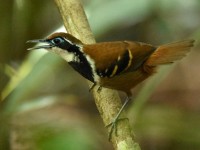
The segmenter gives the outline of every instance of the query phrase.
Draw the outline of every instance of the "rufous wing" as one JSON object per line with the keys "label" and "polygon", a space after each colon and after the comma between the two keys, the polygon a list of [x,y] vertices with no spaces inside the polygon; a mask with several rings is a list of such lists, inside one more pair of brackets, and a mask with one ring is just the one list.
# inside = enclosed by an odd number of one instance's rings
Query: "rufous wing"
{"label": "rufous wing", "polygon": [[84,47],[84,52],[88,55],[94,60],[95,60],[95,64],[97,69],[97,72],[103,76],[110,77],[120,74],[123,72],[135,71],[136,70],[142,65],[155,50],[156,48],[151,45],[143,43],[130,41],[116,41],[116,42],[96,43],[98,44],[86,45]]}

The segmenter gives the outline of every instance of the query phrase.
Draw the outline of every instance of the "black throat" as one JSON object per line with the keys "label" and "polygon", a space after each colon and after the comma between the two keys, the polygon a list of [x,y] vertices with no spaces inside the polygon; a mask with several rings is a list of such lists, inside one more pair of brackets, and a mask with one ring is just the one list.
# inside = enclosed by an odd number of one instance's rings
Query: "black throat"
{"label": "black throat", "polygon": [[70,45],[70,46],[68,45],[67,51],[74,54],[76,59],[72,60],[74,61],[68,62],[77,72],[78,72],[84,77],[89,80],[93,82],[94,82],[94,76],[92,70],[92,68],[90,64],[86,58],[85,54],[82,52],[81,51],[79,46],[75,45]]}

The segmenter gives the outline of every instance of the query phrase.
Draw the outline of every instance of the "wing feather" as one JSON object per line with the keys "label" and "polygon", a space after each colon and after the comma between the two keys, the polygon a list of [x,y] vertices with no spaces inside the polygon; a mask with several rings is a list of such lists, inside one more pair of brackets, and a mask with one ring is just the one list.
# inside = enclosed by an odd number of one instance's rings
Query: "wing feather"
{"label": "wing feather", "polygon": [[151,45],[143,43],[128,41],[120,41],[118,42],[109,42],[93,44],[84,46],[84,52],[88,55],[94,60],[95,60],[95,64],[97,72],[101,77],[112,77],[121,73],[124,72],[134,71],[135,70],[143,64],[156,48]]}

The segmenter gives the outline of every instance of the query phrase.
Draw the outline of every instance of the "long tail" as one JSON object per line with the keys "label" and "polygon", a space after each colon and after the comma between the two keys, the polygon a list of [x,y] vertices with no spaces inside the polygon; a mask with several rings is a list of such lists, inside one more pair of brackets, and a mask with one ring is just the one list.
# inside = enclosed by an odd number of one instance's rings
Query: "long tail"
{"label": "long tail", "polygon": [[182,59],[190,50],[194,45],[194,40],[183,40],[185,41],[174,42],[176,43],[171,43],[164,45],[159,46],[151,55],[147,60],[145,63],[145,65],[150,66],[155,66],[164,64],[173,63],[174,61]]}

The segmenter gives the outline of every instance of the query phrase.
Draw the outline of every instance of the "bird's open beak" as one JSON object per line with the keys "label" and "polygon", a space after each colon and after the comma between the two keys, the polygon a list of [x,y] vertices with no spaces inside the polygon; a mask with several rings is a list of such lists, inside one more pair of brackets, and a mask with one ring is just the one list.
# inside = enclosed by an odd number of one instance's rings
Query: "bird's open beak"
{"label": "bird's open beak", "polygon": [[50,42],[45,39],[38,39],[36,40],[30,40],[25,43],[39,43],[37,44],[42,43],[46,44],[44,45],[38,45],[37,47],[37,45],[34,47],[26,49],[28,50],[33,50],[45,48],[44,49],[52,48],[53,46]]}

